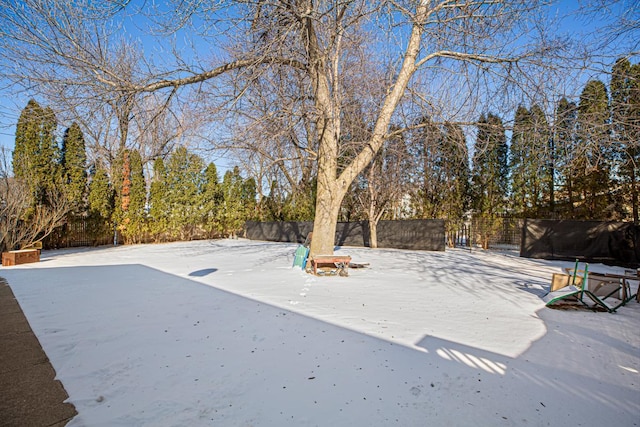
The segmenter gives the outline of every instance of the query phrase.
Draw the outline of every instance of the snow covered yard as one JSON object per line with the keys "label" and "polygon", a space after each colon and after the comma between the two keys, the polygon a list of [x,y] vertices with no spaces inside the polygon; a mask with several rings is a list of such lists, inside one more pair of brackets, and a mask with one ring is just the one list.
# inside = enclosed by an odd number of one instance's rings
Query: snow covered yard
{"label": "snow covered yard", "polygon": [[[351,269],[349,277],[315,277],[291,266],[295,244],[223,240],[43,252],[41,263],[0,269],[0,276],[5,276],[79,413],[70,426],[176,426],[195,425],[238,426],[455,426],[640,425],[640,305],[633,301],[612,314],[579,310],[557,310],[546,308],[540,298],[548,288],[552,274],[572,263],[523,259],[513,254],[458,250],[435,252],[340,247],[337,253],[352,255],[354,262],[370,262],[369,269]],[[590,265],[590,270],[616,271],[602,265]]]}

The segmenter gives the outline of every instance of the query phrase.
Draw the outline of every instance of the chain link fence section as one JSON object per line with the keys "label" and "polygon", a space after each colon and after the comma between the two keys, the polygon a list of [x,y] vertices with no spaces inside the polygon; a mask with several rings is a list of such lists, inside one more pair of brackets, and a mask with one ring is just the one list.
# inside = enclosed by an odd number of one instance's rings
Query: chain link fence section
{"label": "chain link fence section", "polygon": [[524,219],[505,216],[491,218],[473,218],[456,227],[447,227],[447,246],[452,247],[519,250],[520,249]]}

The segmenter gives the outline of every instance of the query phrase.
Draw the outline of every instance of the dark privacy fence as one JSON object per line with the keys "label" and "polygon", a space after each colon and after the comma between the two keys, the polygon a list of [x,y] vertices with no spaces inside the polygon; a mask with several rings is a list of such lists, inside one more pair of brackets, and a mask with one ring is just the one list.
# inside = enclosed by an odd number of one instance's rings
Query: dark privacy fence
{"label": "dark privacy fence", "polygon": [[[420,250],[445,251],[445,225],[444,220],[404,220],[402,221],[380,221],[377,228],[377,235],[378,247],[383,248],[414,249]],[[250,221],[245,224],[246,237],[253,240],[302,243],[313,229],[313,222],[256,222]],[[337,223],[335,246],[370,246],[370,238],[368,222],[363,221],[359,222]]]}
{"label": "dark privacy fence", "polygon": [[640,227],[632,223],[566,220],[548,220],[526,219],[523,226],[520,256],[524,257],[554,260],[572,260],[579,259],[585,262],[597,262],[628,267],[640,267]]}

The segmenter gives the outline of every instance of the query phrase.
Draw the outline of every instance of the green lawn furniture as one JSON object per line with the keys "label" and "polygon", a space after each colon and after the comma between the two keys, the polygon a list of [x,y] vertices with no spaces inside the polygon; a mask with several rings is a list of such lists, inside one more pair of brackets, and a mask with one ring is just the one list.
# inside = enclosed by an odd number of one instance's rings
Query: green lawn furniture
{"label": "green lawn furniture", "polygon": [[[584,270],[578,270],[578,261],[576,261],[576,265],[573,271],[570,285],[549,293],[542,298],[547,307],[563,300],[572,301],[577,301],[592,309],[600,307],[610,313],[613,313],[621,306],[628,302],[624,300],[615,306],[611,306],[604,300],[611,296],[616,292],[611,292],[602,298],[590,291],[588,286],[589,280],[588,264],[585,264]],[[582,277],[577,276],[580,273]]]}
{"label": "green lawn furniture", "polygon": [[292,268],[298,266],[302,269],[304,270],[306,266],[308,254],[309,254],[309,247],[305,247],[304,245],[299,245],[295,252],[294,257]]}

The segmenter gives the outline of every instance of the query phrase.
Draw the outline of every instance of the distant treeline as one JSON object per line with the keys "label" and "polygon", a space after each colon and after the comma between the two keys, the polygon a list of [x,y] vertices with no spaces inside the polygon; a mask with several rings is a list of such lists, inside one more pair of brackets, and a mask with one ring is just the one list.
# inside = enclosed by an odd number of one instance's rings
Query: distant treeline
{"label": "distant treeline", "polygon": [[[538,104],[517,107],[512,121],[489,112],[481,115],[472,129],[426,116],[408,126],[399,126],[361,176],[355,179],[342,204],[339,220],[376,222],[386,219],[445,219],[450,232],[472,216],[489,224],[494,220],[496,233],[503,217],[638,221],[638,188],[640,157],[640,65],[621,58],[613,67],[609,85],[597,80],[588,81],[577,101],[561,98],[551,113]],[[2,173],[2,246],[9,249],[49,235],[64,235],[63,224],[84,223],[83,230],[99,242],[116,228],[125,242],[181,240],[237,234],[245,221],[309,221],[315,217],[316,172],[313,167],[288,174],[242,171],[237,167],[226,171],[220,181],[216,166],[180,145],[164,154],[145,159],[137,149],[121,147],[114,156],[87,149],[80,125],[74,123],[58,138],[58,124],[53,110],[30,100],[19,117],[10,171],[6,157]],[[493,228],[488,226],[485,238],[489,240]],[[346,162],[352,154],[347,150],[342,155]]]}

